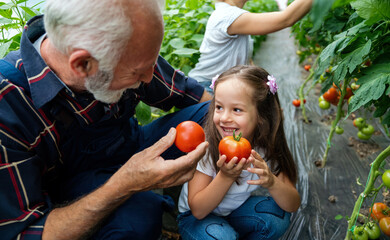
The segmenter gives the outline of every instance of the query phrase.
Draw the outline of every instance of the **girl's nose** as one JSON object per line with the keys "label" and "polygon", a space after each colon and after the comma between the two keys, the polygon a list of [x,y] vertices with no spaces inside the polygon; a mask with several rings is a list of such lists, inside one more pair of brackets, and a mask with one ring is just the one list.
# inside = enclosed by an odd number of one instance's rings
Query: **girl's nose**
{"label": "girl's nose", "polygon": [[222,115],[221,114],[221,119],[219,119],[223,122],[229,121],[230,119],[230,115],[228,111],[224,111]]}

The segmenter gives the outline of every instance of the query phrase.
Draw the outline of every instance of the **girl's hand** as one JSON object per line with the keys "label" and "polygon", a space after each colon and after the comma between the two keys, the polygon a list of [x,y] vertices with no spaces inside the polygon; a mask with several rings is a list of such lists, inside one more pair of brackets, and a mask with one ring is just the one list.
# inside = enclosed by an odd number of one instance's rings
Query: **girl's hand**
{"label": "girl's hand", "polygon": [[249,159],[253,158],[253,163],[254,167],[252,168],[248,168],[247,170],[252,173],[257,174],[259,178],[258,180],[248,180],[247,183],[250,184],[255,185],[259,185],[265,188],[269,188],[272,187],[275,181],[276,176],[272,173],[264,159],[255,151],[253,149],[249,158]]}
{"label": "girl's hand", "polygon": [[217,165],[220,169],[221,173],[227,177],[234,179],[237,179],[240,175],[243,169],[245,169],[246,164],[249,162],[249,159],[242,158],[239,162],[237,157],[232,158],[228,163],[224,162],[226,161],[226,156],[222,154],[217,162]]}

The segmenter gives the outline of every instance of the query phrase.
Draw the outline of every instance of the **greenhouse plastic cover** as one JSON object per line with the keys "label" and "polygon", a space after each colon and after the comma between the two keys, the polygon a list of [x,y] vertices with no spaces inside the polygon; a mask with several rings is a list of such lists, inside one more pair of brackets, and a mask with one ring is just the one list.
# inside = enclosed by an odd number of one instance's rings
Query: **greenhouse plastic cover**
{"label": "greenhouse plastic cover", "polygon": [[[298,211],[292,215],[292,223],[282,239],[297,239],[301,240],[312,239],[324,240],[339,239],[344,239],[348,229],[348,224],[346,218],[335,220],[336,215],[350,216],[358,196],[364,189],[370,170],[370,164],[379,154],[382,150],[389,146],[390,140],[384,135],[381,125],[372,120],[368,120],[377,130],[382,130],[379,134],[373,135],[369,141],[362,142],[356,138],[357,130],[353,125],[351,118],[341,120],[345,132],[341,135],[334,134],[331,142],[331,146],[325,167],[321,168],[317,167],[314,162],[322,159],[326,148],[327,140],[330,130],[330,121],[323,121],[336,109],[334,106],[327,110],[322,110],[318,106],[319,89],[313,88],[306,97],[307,103],[305,104],[306,114],[312,123],[304,123],[302,116],[302,110],[292,105],[292,100],[298,98],[298,89],[304,81],[304,71],[296,54],[297,49],[290,28],[268,35],[266,42],[262,43],[260,50],[255,55],[254,64],[260,66],[276,77],[279,86],[278,93],[284,114],[284,124],[287,141],[297,166],[299,175],[297,187],[302,199],[302,204]],[[376,151],[360,157],[356,150],[356,143],[370,146]],[[372,203],[372,199],[366,198],[361,207],[367,209]],[[364,112],[357,112],[356,115],[369,119]],[[376,201],[382,201],[383,195],[379,193]],[[312,82],[310,82],[303,92],[307,92]],[[383,233],[380,239],[388,239]],[[336,201],[330,201],[329,197],[333,197]],[[354,145],[349,142],[355,141]],[[380,182],[374,185],[379,186]],[[361,185],[358,184],[358,178]]]}

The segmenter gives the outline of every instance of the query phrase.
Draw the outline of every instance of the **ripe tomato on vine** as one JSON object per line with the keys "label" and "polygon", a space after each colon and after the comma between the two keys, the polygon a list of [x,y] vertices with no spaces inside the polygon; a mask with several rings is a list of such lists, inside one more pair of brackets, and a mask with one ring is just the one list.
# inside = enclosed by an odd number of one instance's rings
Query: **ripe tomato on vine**
{"label": "ripe tomato on vine", "polygon": [[323,98],[327,101],[331,103],[335,102],[336,100],[337,102],[337,98],[339,95],[338,91],[333,87],[331,87],[328,91],[323,94]]}

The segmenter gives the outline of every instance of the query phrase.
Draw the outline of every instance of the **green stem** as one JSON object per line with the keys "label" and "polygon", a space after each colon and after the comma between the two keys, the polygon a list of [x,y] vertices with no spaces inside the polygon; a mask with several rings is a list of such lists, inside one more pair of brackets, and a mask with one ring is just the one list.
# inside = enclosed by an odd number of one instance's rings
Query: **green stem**
{"label": "green stem", "polygon": [[379,171],[378,170],[381,165],[381,164],[390,154],[390,144],[386,149],[381,152],[373,162],[371,166],[371,169],[368,181],[364,190],[359,196],[359,197],[356,202],[350,218],[348,221],[348,229],[346,235],[345,240],[348,240],[352,238],[352,234],[351,230],[354,225],[355,225],[360,211],[360,208],[365,198],[371,193],[374,188],[374,184],[377,177],[381,175]]}
{"label": "green stem", "polygon": [[382,123],[383,119],[383,116],[381,116],[380,119],[381,124],[384,129],[385,132],[388,137],[390,137],[389,129],[388,129],[387,125]]}
{"label": "green stem", "polygon": [[23,32],[23,30],[25,24],[24,19],[20,11],[19,12],[19,8],[18,5],[16,1],[12,0],[12,1],[14,4],[16,10],[16,14],[18,17],[20,21],[20,24]]}
{"label": "green stem", "polygon": [[309,123],[308,119],[306,115],[306,112],[304,104],[304,95],[303,91],[307,83],[311,80],[314,75],[314,72],[311,68],[310,70],[310,74],[306,79],[302,85],[301,85],[299,90],[300,106],[302,109],[302,115],[304,119],[305,123]]}
{"label": "green stem", "polygon": [[301,109],[302,107],[302,115],[304,119],[305,123],[309,123],[306,113],[306,110],[304,104],[304,100],[305,98],[304,93],[303,91],[307,83],[312,79],[314,75],[314,71],[312,70],[316,67],[319,57],[318,55],[316,58],[316,59],[313,64],[310,70],[310,74],[309,75],[304,82],[300,87],[299,91],[300,105]]}
{"label": "green stem", "polygon": [[342,116],[343,110],[342,108],[344,104],[344,97],[346,93],[346,90],[348,86],[350,79],[346,80],[345,80],[343,84],[341,93],[339,101],[337,107],[337,112],[336,117],[332,122],[330,133],[327,140],[327,146],[323,157],[321,166],[322,168],[325,167],[327,161],[328,153],[331,147],[331,141],[332,139],[337,125]]}

